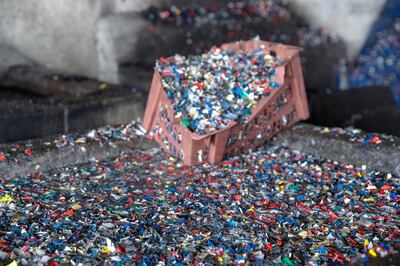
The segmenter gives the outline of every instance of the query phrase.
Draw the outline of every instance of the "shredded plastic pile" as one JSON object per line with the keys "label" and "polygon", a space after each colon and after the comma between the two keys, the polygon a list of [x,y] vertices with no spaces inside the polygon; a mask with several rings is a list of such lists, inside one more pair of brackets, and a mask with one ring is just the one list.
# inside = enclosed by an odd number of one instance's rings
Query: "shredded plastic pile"
{"label": "shredded plastic pile", "polygon": [[0,149],[0,162],[7,161],[24,162],[24,160],[29,160],[30,156],[39,154],[56,149],[64,149],[65,147],[80,146],[81,150],[85,150],[88,143],[93,142],[100,143],[100,145],[113,145],[119,141],[133,141],[144,135],[144,130],[137,121],[133,121],[130,123],[114,127],[112,126],[107,126],[91,130],[83,134],[69,134],[61,135],[56,138],[50,137],[42,139],[45,141],[27,141],[19,143],[2,145]]}
{"label": "shredded plastic pile", "polygon": [[162,78],[162,83],[168,97],[172,101],[175,116],[180,118],[183,124],[196,133],[202,134],[225,128],[230,121],[241,122],[245,121],[246,117],[251,114],[251,110],[261,98],[270,94],[270,89],[280,88],[276,80],[276,67],[281,63],[276,57],[266,54],[263,47],[247,53],[241,50],[236,51],[214,48],[210,51],[199,56],[191,56],[187,58],[178,55],[169,60],[162,58],[157,61],[157,68]]}
{"label": "shredded plastic pile", "polygon": [[399,213],[400,189],[399,177],[303,154],[278,147],[265,146],[250,154],[231,158],[218,165],[204,165],[192,168],[184,167],[178,162],[164,159],[165,155],[158,149],[125,155],[112,160],[72,166],[46,174],[42,173],[17,178],[3,177],[0,182],[0,264],[7,264],[14,261],[21,265],[97,264],[114,265],[159,265],[234,264],[241,265],[246,263],[296,265],[342,264],[358,260],[362,262],[396,253],[400,247],[400,217]]}
{"label": "shredded plastic pile", "polygon": [[[339,42],[338,36],[335,33],[329,34],[323,29],[306,25],[289,7],[287,1],[277,0],[272,1],[266,0],[250,0],[248,1],[234,1],[224,4],[207,7],[186,5],[174,5],[159,7],[152,7],[142,13],[145,18],[155,24],[175,25],[186,29],[186,44],[194,48],[195,51],[201,52],[208,46],[207,42],[197,39],[198,30],[202,28],[210,35],[207,36],[219,39],[222,43],[231,40],[249,39],[261,34],[263,39],[267,39],[271,41],[295,44],[304,47],[314,47],[330,45]],[[227,28],[228,30],[224,36],[219,36],[222,28]],[[265,27],[267,22],[269,27]],[[262,24],[264,27],[258,27]],[[268,33],[265,37],[264,33]]]}
{"label": "shredded plastic pile", "polygon": [[282,20],[287,20],[291,18],[292,14],[288,8],[279,1],[272,2],[256,0],[245,1],[230,2],[225,5],[211,7],[209,8],[201,6],[201,7],[176,6],[176,5],[161,7],[162,8],[153,7],[143,12],[143,15],[152,22],[157,22],[170,23],[179,26],[193,26],[197,27],[203,24],[228,24],[236,21],[253,19],[259,17],[277,21]]}

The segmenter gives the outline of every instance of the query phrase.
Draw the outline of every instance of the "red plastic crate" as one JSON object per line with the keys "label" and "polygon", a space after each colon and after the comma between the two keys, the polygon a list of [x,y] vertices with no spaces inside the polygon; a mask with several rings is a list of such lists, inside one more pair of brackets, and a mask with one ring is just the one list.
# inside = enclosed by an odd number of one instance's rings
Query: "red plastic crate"
{"label": "red plastic crate", "polygon": [[182,125],[180,119],[174,116],[172,105],[161,83],[161,75],[155,70],[144,116],[143,125],[150,137],[159,143],[166,152],[182,159],[185,165],[195,165],[207,161],[211,163],[218,163],[226,156],[232,155],[238,152],[247,151],[262,144],[282,128],[288,127],[301,120],[309,118],[309,112],[299,54],[301,48],[293,46],[279,44],[258,40],[222,44],[221,49],[237,50],[241,49],[247,52],[254,50],[264,45],[266,53],[274,54],[284,63],[276,68],[276,81],[281,85],[279,89],[272,89],[270,95],[259,100],[258,104],[253,108],[247,123],[242,124],[231,121],[226,128],[202,135],[198,135]]}

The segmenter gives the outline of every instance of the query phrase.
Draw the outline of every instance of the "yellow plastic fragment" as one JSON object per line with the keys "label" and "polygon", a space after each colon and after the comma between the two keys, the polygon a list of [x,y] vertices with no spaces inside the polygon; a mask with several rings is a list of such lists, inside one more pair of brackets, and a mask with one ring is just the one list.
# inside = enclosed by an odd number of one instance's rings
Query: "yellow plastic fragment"
{"label": "yellow plastic fragment", "polygon": [[104,83],[100,84],[99,88],[102,90],[107,88],[108,86],[108,84],[107,83]]}
{"label": "yellow plastic fragment", "polygon": [[281,181],[278,181],[278,186],[279,184],[278,191],[281,192],[285,189],[285,182],[283,180],[279,180]]}
{"label": "yellow plastic fragment", "polygon": [[322,133],[329,133],[330,131],[331,130],[327,127],[325,127],[324,129],[323,127]]}
{"label": "yellow plastic fragment", "polygon": [[15,200],[9,195],[5,195],[7,196],[2,196],[4,197],[0,198],[0,202],[7,202]]}
{"label": "yellow plastic fragment", "polygon": [[195,113],[196,113],[196,109],[195,108],[191,108],[189,111],[189,113],[190,117],[194,117]]}
{"label": "yellow plastic fragment", "polygon": [[307,231],[303,231],[298,234],[298,235],[304,238],[308,236],[308,235]]}
{"label": "yellow plastic fragment", "polygon": [[81,209],[83,207],[79,204],[75,204],[71,206],[72,209],[76,211]]}
{"label": "yellow plastic fragment", "polygon": [[374,249],[370,249],[368,253],[373,257],[377,257],[377,255]]}
{"label": "yellow plastic fragment", "polygon": [[225,219],[229,219],[233,216],[227,214],[223,214],[222,217]]}
{"label": "yellow plastic fragment", "polygon": [[370,197],[368,197],[362,200],[365,202],[371,202],[375,201],[375,199]]}

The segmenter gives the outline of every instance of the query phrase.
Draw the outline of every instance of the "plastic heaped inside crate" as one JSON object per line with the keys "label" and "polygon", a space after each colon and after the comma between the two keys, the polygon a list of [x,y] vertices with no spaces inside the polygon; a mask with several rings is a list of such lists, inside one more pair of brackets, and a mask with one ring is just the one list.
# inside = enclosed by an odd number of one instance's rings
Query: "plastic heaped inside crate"
{"label": "plastic heaped inside crate", "polygon": [[251,51],[265,45],[264,52],[275,56],[283,62],[276,70],[276,80],[280,86],[278,89],[271,89],[270,95],[259,100],[257,104],[253,109],[246,123],[229,122],[227,127],[207,134],[201,135],[192,132],[186,127],[182,125],[180,119],[175,117],[171,103],[162,85],[160,74],[155,70],[143,121],[143,125],[149,136],[159,143],[167,153],[182,159],[185,165],[196,165],[205,162],[218,163],[226,156],[234,155],[239,152],[245,152],[264,143],[282,128],[288,127],[299,121],[309,117],[309,112],[299,54],[301,48],[258,40],[252,40],[223,44],[220,49]]}

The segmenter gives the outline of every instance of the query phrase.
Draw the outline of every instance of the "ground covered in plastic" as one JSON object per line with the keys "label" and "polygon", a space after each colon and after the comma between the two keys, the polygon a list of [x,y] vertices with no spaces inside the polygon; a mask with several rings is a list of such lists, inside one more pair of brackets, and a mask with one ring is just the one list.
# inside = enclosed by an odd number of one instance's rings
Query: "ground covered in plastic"
{"label": "ground covered in plastic", "polygon": [[3,177],[0,181],[0,264],[7,264],[14,261],[23,265],[42,264],[46,265],[71,264],[102,264],[121,265],[137,263],[144,265],[168,264],[175,265],[203,263],[208,264],[239,264],[246,263],[293,265],[297,264],[348,263],[356,260],[365,262],[373,258],[389,256],[400,248],[400,219],[399,215],[400,187],[399,177],[395,176],[302,154],[279,147],[265,146],[252,153],[229,159],[218,165],[206,165],[188,168],[169,158],[158,149],[127,154],[112,160],[90,163],[18,178]]}

